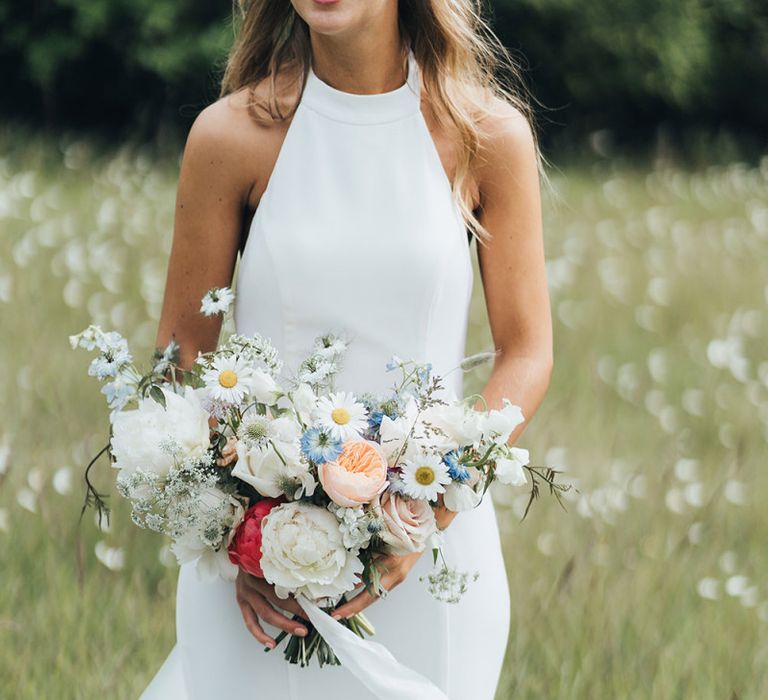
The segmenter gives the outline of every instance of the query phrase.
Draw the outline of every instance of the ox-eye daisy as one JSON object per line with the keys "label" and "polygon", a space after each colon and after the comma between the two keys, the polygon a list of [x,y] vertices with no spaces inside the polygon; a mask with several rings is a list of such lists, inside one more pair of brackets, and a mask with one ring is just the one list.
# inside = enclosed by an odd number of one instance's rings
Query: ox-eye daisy
{"label": "ox-eye daisy", "polygon": [[439,456],[422,455],[414,459],[405,459],[402,468],[402,474],[403,488],[406,494],[417,499],[426,499],[433,501],[437,499],[438,494],[445,492],[445,485],[452,481],[447,467]]}
{"label": "ox-eye daisy", "polygon": [[353,392],[332,392],[318,399],[314,412],[314,419],[334,437],[343,440],[358,438],[365,430],[367,426],[367,410],[364,404],[357,401]]}
{"label": "ox-eye daisy", "polygon": [[202,377],[206,384],[210,398],[235,404],[240,403],[250,390],[251,368],[241,360],[234,357],[217,358],[213,363],[211,368],[205,371]]}

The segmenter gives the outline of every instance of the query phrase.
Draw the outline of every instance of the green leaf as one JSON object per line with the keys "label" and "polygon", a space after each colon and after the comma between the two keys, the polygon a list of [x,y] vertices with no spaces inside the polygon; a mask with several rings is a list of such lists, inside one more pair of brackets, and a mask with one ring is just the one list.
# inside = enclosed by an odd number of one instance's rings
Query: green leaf
{"label": "green leaf", "polygon": [[166,408],[166,400],[163,392],[158,385],[152,385],[149,391],[150,397],[165,408]]}

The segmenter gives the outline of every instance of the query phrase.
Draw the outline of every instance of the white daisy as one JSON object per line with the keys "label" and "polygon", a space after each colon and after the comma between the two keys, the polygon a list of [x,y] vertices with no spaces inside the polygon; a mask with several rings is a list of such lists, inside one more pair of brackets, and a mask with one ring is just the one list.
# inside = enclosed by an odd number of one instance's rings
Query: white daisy
{"label": "white daisy", "polygon": [[402,480],[405,493],[410,496],[417,499],[426,499],[433,501],[437,499],[438,494],[445,492],[445,485],[452,481],[447,467],[438,455],[423,455],[418,458],[404,460],[402,468]]}
{"label": "white daisy", "polygon": [[212,399],[235,404],[240,403],[251,389],[250,382],[252,370],[241,359],[234,357],[217,358],[213,363],[212,368],[205,371],[202,377],[208,391],[208,396]]}
{"label": "white daisy", "polygon": [[319,398],[313,413],[314,419],[334,437],[342,440],[357,438],[367,428],[367,409],[364,404],[357,401],[353,393],[343,392],[333,392]]}
{"label": "white daisy", "polygon": [[211,316],[226,313],[229,309],[231,304],[234,300],[234,294],[228,286],[221,288],[212,288],[203,296],[200,311],[206,316]]}

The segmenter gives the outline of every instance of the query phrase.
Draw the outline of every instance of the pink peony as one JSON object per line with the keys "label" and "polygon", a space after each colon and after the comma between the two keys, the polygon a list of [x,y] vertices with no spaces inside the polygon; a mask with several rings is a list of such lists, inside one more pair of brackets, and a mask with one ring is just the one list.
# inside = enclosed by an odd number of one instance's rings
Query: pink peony
{"label": "pink peony", "polygon": [[322,463],[318,468],[318,477],[327,495],[338,505],[352,508],[369,503],[387,486],[387,458],[378,443],[363,439],[349,439],[342,444],[342,453],[333,461]]}
{"label": "pink peony", "polygon": [[379,534],[393,554],[403,555],[424,550],[431,535],[435,533],[437,528],[434,512],[428,501],[421,499],[409,499],[387,490],[380,498],[380,507],[385,526]]}
{"label": "pink peony", "polygon": [[247,510],[228,548],[228,555],[231,562],[251,574],[260,578],[265,578],[261,568],[262,520],[274,507],[282,503],[282,499],[264,498]]}

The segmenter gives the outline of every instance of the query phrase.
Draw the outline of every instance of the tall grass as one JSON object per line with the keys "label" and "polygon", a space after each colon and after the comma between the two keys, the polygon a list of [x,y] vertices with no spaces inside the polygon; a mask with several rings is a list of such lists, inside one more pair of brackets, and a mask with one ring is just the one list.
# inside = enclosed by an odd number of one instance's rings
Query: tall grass
{"label": "tall grass", "polygon": [[[499,698],[531,699],[632,698],[758,699],[768,696],[768,626],[766,478],[768,411],[768,158],[757,168],[735,163],[692,172],[663,167],[641,172],[607,162],[554,175],[560,203],[545,202],[546,242],[557,360],[548,396],[520,441],[537,463],[560,467],[577,487],[564,511],[545,497],[520,524],[526,492],[495,491],[513,602],[512,626]],[[0,163],[0,368],[0,698],[137,698],[174,641],[175,563],[159,537],[133,527],[104,462],[97,482],[113,495],[111,526],[98,527],[90,510],[78,530],[82,466],[106,439],[107,419],[97,381],[86,378],[87,355],[70,349],[66,338],[92,321],[126,334],[138,356],[150,357],[160,307],[172,224],[177,164],[132,147],[103,153],[83,141],[17,141],[14,133],[3,133]],[[468,353],[491,343],[478,272]],[[484,375],[467,379],[467,390],[481,390]]]}

